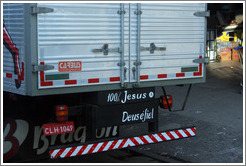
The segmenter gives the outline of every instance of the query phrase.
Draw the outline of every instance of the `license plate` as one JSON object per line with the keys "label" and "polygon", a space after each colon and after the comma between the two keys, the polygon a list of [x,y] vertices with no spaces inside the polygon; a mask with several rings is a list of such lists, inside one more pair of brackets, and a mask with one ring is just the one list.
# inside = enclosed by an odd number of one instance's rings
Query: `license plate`
{"label": "license plate", "polygon": [[43,127],[43,132],[45,136],[50,135],[54,135],[58,134],[69,133],[74,132],[74,123],[73,121],[67,121],[69,122],[55,123],[44,124]]}

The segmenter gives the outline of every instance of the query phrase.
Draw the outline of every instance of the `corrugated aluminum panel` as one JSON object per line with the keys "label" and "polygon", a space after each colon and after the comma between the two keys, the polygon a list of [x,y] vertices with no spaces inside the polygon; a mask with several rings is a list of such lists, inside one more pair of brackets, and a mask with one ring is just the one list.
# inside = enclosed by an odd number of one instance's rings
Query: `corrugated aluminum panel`
{"label": "corrugated aluminum panel", "polygon": [[[93,85],[120,83],[120,80],[122,68],[117,65],[121,60],[121,53],[117,52],[111,52],[107,55],[92,52],[93,49],[98,49],[102,48],[104,44],[109,44],[109,49],[114,48],[121,48],[121,34],[122,30],[121,23],[121,17],[117,13],[121,8],[121,4],[91,4],[87,3],[79,4],[46,4],[40,3],[38,7],[46,7],[53,8],[54,12],[43,14],[38,14],[38,58],[40,64],[53,65],[55,69],[39,73],[39,88],[65,87],[70,86]],[[126,12],[124,16],[124,60],[126,64],[126,70],[124,82],[149,81],[158,80],[192,78],[203,77],[200,64],[193,63],[194,59],[204,56],[204,37],[206,18],[193,16],[196,11],[205,11],[205,4],[150,3],[141,3],[141,9],[142,13],[140,17],[135,13],[139,7],[137,4],[123,4]],[[61,72],[59,69],[59,64],[66,61],[79,61],[83,64],[81,71],[73,71]],[[155,51],[153,54],[148,51],[140,51],[140,59],[141,63],[140,68],[136,65],[138,52],[138,42],[143,47],[150,47],[150,43],[154,43],[158,47],[166,47],[166,51]],[[196,72],[200,72],[200,74],[193,74]],[[160,79],[157,75],[161,75]]]}
{"label": "corrugated aluminum panel", "polygon": [[[116,65],[120,62],[120,52],[109,52],[107,56],[102,53],[94,53],[92,49],[101,49],[104,44],[108,44],[108,48],[121,48],[121,26],[120,21],[121,17],[117,13],[120,8],[120,4],[89,4],[85,3],[75,4],[54,4],[48,3],[50,4],[39,3],[38,7],[46,7],[53,8],[54,12],[43,14],[38,14],[38,58],[39,63],[44,62],[45,65],[50,65],[55,66],[53,70],[45,71],[43,76],[40,76],[44,73],[40,72],[39,83],[39,88],[65,87],[70,86],[92,85],[97,84],[105,84],[120,83],[120,66]],[[64,62],[66,61],[80,61],[82,66],[81,71],[75,71],[59,72],[59,62]],[[65,77],[57,79],[47,80],[47,76],[56,75],[54,78],[58,78],[59,73],[67,76]],[[43,87],[41,82],[44,82]],[[45,82],[51,82],[46,84]]]}
{"label": "corrugated aluminum panel", "polygon": [[[142,3],[141,6],[142,15],[141,13],[140,47],[150,47],[150,43],[154,43],[156,47],[166,47],[166,51],[155,51],[151,55],[150,51],[140,51],[140,58],[142,63],[140,66],[140,81],[147,81],[160,80],[157,75],[163,76],[162,79],[182,79],[187,78],[202,77],[202,74],[198,76],[193,74],[194,70],[199,70],[199,64],[193,62],[194,59],[198,59],[200,55],[204,57],[204,38],[206,18],[204,17],[197,17],[193,14],[198,11],[205,11],[205,4],[200,4],[196,3],[192,4],[188,3],[184,4],[170,3]],[[136,61],[136,54],[131,54],[131,66],[135,66],[132,64]],[[136,32],[137,25],[133,24],[132,31]],[[136,48],[134,45],[132,52],[136,53]],[[132,76],[131,78],[132,83],[136,81]],[[137,16],[132,15],[133,19]],[[137,39],[132,42],[136,43]],[[183,75],[178,73],[186,73]],[[177,72],[179,76],[176,76]]]}
{"label": "corrugated aluminum panel", "polygon": [[[24,4],[16,3],[3,3],[3,14],[4,24],[13,42],[16,46],[16,47],[19,51],[19,57],[20,62],[24,62],[25,61],[24,38]],[[9,51],[4,45],[3,48],[3,76],[2,74],[3,80],[3,90],[9,92],[26,95],[26,88],[25,81],[22,81],[21,84],[20,88],[16,88],[15,82],[15,78],[18,76],[14,73],[14,63],[12,55]]]}

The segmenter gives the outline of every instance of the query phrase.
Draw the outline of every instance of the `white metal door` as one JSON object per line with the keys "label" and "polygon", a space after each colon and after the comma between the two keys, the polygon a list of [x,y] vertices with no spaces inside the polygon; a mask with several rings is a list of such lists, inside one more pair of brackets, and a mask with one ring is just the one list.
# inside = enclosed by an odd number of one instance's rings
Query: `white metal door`
{"label": "white metal door", "polygon": [[133,8],[132,15],[133,24],[136,28],[132,28],[133,33],[132,42],[135,44],[131,54],[131,59],[130,66],[133,70],[130,79],[131,82],[139,83],[143,81],[153,81],[162,80],[192,78],[203,77],[203,70],[204,68],[202,63],[194,63],[193,60],[201,58],[204,58],[205,45],[206,17],[198,17],[194,15],[194,13],[207,10],[205,4],[192,3],[187,3],[183,4],[179,3],[141,3]]}
{"label": "white metal door", "polygon": [[[38,79],[39,81],[39,88],[66,87],[71,86],[78,86],[89,85],[106,84],[123,83],[128,81],[128,75],[124,67],[128,68],[128,64],[127,60],[128,54],[125,54],[125,49],[121,50],[124,45],[122,47],[122,36],[122,18],[124,24],[124,16],[120,12],[123,6],[118,3],[103,4],[73,3],[62,4],[60,3],[48,4],[41,3],[36,6],[54,9],[54,11],[49,13],[40,13],[37,17],[38,39],[38,63],[41,65],[49,65],[54,66],[54,69],[45,71],[40,71]],[[126,57],[126,65],[124,66],[120,64],[124,62],[124,54]],[[120,80],[124,74],[124,81]]]}
{"label": "white metal door", "polygon": [[204,58],[205,44],[206,18],[194,16],[194,13],[206,10],[206,4],[190,3],[146,3],[138,4],[134,3],[120,4],[116,3],[106,4],[89,4],[85,3],[71,4],[46,4],[40,3],[38,7],[53,8],[53,12],[42,14],[38,14],[38,61],[40,65],[52,65],[55,69],[39,72],[39,88],[45,88],[75,86],[110,84],[119,83],[123,88],[128,82],[137,83],[133,86],[137,86],[143,81],[152,81],[203,77],[204,64],[192,62],[198,59]]}

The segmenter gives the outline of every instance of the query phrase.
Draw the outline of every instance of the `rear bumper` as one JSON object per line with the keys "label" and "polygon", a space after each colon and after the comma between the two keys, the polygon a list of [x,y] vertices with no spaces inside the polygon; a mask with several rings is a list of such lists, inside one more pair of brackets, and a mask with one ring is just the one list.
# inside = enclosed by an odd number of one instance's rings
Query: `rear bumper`
{"label": "rear bumper", "polygon": [[49,152],[50,158],[54,159],[59,158],[71,157],[76,156],[85,155],[87,154],[100,152],[130,147],[141,145],[156,143],[166,141],[192,137],[196,135],[196,129],[195,127],[192,127],[188,128],[162,132],[152,134],[134,137],[115,140],[89,144],[85,144],[78,146],[69,147],[57,149],[50,150]]}

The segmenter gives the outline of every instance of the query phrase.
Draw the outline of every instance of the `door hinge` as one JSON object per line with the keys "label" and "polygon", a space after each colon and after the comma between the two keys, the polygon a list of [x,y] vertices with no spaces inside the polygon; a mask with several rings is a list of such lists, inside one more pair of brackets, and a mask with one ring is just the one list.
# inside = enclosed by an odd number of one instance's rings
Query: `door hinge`
{"label": "door hinge", "polygon": [[195,12],[194,15],[194,16],[201,17],[210,17],[210,11],[197,11],[199,12]]}
{"label": "door hinge", "polygon": [[117,63],[117,65],[121,67],[126,65],[125,62],[121,62]]}
{"label": "door hinge", "polygon": [[45,7],[39,7],[33,6],[31,12],[31,14],[38,14],[45,13],[49,13],[54,11],[54,9]]}
{"label": "door hinge", "polygon": [[136,79],[136,67],[132,67],[133,79]]}
{"label": "door hinge", "polygon": [[138,66],[142,64],[142,62],[134,62],[133,64],[136,66]]}
{"label": "door hinge", "polygon": [[208,64],[209,62],[209,58],[207,57],[203,58],[195,59],[192,61],[195,63],[201,63]]}
{"label": "door hinge", "polygon": [[127,12],[124,10],[118,10],[117,12],[119,15],[124,14]]}
{"label": "door hinge", "polygon": [[134,11],[134,14],[137,15],[141,15],[143,12],[140,10],[136,11]]}
{"label": "door hinge", "polygon": [[41,71],[51,70],[54,69],[54,66],[50,65],[33,65],[32,64],[33,68],[32,72],[36,72]]}

